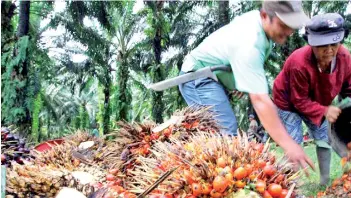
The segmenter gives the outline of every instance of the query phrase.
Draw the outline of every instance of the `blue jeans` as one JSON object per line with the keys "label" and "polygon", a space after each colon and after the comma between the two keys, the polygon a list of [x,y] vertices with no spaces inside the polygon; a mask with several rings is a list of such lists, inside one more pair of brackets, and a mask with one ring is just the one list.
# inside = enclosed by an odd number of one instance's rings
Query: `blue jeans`
{"label": "blue jeans", "polygon": [[288,111],[282,110],[278,108],[278,114],[283,123],[284,124],[287,131],[294,140],[300,145],[303,141],[303,136],[302,121],[306,124],[309,130],[309,135],[313,137],[313,138],[316,142],[317,146],[326,147],[328,147],[325,143],[329,144],[328,131],[328,125],[326,120],[322,123],[320,127],[319,127],[303,116],[297,113]]}
{"label": "blue jeans", "polygon": [[182,95],[186,102],[190,106],[212,106],[210,110],[215,114],[215,118],[223,129],[221,131],[222,134],[235,135],[237,134],[237,123],[236,118],[231,106],[226,92],[223,86],[219,83],[210,78],[201,78],[179,85],[179,89]]}

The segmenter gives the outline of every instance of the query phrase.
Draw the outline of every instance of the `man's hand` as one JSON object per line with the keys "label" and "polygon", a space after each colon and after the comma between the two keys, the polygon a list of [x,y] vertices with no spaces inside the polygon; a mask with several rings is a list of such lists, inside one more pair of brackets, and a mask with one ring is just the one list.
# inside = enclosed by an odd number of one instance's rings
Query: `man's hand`
{"label": "man's hand", "polygon": [[[272,101],[267,94],[249,94],[251,101],[262,124],[269,134],[274,141],[280,146],[284,149],[285,153],[290,160],[292,162],[304,169],[309,165],[313,170],[316,170],[312,162],[306,155],[300,145],[295,142],[287,132],[279,117],[275,106]],[[306,174],[308,174],[306,171],[305,169]]]}
{"label": "man's hand", "polygon": [[329,106],[326,111],[325,114],[324,114],[327,120],[332,123],[336,122],[337,119],[341,112],[341,109],[335,106]]}
{"label": "man's hand", "polygon": [[315,169],[314,165],[312,161],[305,153],[301,146],[295,143],[294,144],[288,145],[284,148],[285,153],[289,160],[289,161],[295,165],[295,168],[301,167],[304,171],[307,176],[309,176],[307,169],[309,165],[314,171]]}

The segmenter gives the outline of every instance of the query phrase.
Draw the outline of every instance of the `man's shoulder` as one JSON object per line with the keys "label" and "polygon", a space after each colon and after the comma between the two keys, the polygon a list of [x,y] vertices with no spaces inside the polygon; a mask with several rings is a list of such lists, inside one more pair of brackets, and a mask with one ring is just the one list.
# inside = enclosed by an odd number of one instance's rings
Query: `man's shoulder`
{"label": "man's shoulder", "polygon": [[247,34],[254,34],[260,32],[261,32],[262,28],[260,16],[260,14],[258,10],[252,10],[234,18],[228,25],[230,26],[232,30],[235,29],[235,33],[236,32]]}
{"label": "man's shoulder", "polygon": [[349,50],[343,45],[342,44],[339,48],[337,55],[338,56],[342,56],[343,58],[350,59],[351,57]]}
{"label": "man's shoulder", "polygon": [[338,62],[335,64],[339,64],[344,65],[343,69],[339,71],[347,73],[349,73],[345,75],[351,76],[351,66],[350,61],[351,63],[351,57],[350,53],[348,49],[342,45],[341,45],[338,51],[337,56],[337,60],[340,60],[340,62],[336,61]]}
{"label": "man's shoulder", "polygon": [[311,61],[311,56],[312,50],[310,46],[307,45],[297,49],[288,57],[286,61],[289,64],[287,64],[283,67],[289,67],[297,69],[298,68],[306,68],[306,67]]}
{"label": "man's shoulder", "polygon": [[229,44],[233,42],[238,44],[242,43],[244,44],[248,42],[254,41],[258,40],[253,37],[260,36],[262,33],[262,27],[260,18],[260,14],[258,10],[254,10],[235,17],[230,23],[220,28],[208,36],[205,40],[211,41],[215,40],[222,39],[226,40],[226,43]]}
{"label": "man's shoulder", "polygon": [[289,57],[299,60],[304,59],[302,58],[307,58],[305,57],[311,55],[312,50],[310,46],[308,45],[305,46],[301,47],[293,51],[291,55]]}

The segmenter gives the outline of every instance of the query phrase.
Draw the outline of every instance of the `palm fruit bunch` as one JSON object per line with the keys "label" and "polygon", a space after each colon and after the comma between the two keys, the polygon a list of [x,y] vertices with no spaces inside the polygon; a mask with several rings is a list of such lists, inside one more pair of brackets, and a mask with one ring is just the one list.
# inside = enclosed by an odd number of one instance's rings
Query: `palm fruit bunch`
{"label": "palm fruit bunch", "polygon": [[209,107],[199,107],[193,106],[195,107],[190,107],[186,108],[183,110],[175,113],[173,117],[181,117],[182,119],[175,123],[173,127],[173,132],[171,133],[177,136],[178,135],[182,138],[185,136],[197,131],[198,130],[205,132],[209,132],[214,133],[220,131],[220,127],[217,122],[214,118],[213,114],[209,111]]}
{"label": "palm fruit bunch", "polygon": [[109,170],[107,175],[106,176],[106,183],[101,184],[103,183],[99,182],[92,185],[96,188],[94,189],[99,189],[92,196],[92,197],[97,198],[108,198],[123,197],[121,198],[127,197],[131,198],[132,197],[136,197],[136,195],[126,190],[123,186],[125,186],[125,185],[122,178],[123,178],[127,177],[121,173],[121,171],[116,168]]}
{"label": "palm fruit bunch", "polygon": [[332,183],[331,186],[327,187],[326,191],[324,192],[319,192],[317,197],[322,198],[320,197],[327,198],[346,198],[351,197],[351,143],[350,141],[347,145],[348,150],[348,154],[347,156],[342,158],[341,161],[341,165],[343,169],[343,175],[339,178],[335,179]]}
{"label": "palm fruit bunch", "polygon": [[49,166],[53,168],[59,169],[61,168],[66,169],[71,171],[78,167],[80,163],[80,161],[73,157],[72,152],[72,151],[77,150],[77,146],[75,144],[66,141],[61,144],[58,144],[52,147],[51,149],[41,152],[34,150],[31,151],[31,152],[35,158],[34,163],[40,165],[45,166],[43,165]]}
{"label": "palm fruit bunch", "polygon": [[[99,160],[97,156],[100,153],[102,153],[105,145],[105,141],[103,139],[91,136],[89,133],[79,131],[75,134],[64,138],[64,142],[60,144],[56,144],[51,147],[51,149],[41,152],[34,150],[33,149],[32,153],[35,157],[35,163],[42,165],[47,165],[51,166],[55,168],[64,168],[72,171],[76,169],[80,164],[82,159],[78,158],[81,156],[89,163],[93,164]],[[80,145],[88,142],[93,144],[86,148],[81,148]]]}
{"label": "palm fruit bunch", "polygon": [[170,137],[169,142],[157,141],[149,151],[153,154],[148,157],[140,156],[136,159],[138,164],[133,170],[127,170],[126,189],[133,193],[137,194],[141,193],[150,186],[162,175],[168,170],[176,167],[177,169],[165,180],[161,183],[150,193],[150,197],[232,197],[234,193],[242,192],[242,190],[256,194],[258,196],[278,198],[284,197],[289,193],[291,194],[301,173],[293,171],[292,166],[283,158],[277,161],[274,154],[268,151],[269,144],[264,145],[259,143],[249,142],[245,134],[236,137],[224,136],[216,133],[198,132],[189,136],[187,140],[182,140]]}
{"label": "palm fruit bunch", "polygon": [[70,174],[70,172],[64,169],[53,169],[47,166],[41,166],[30,164],[20,165],[15,163],[10,170],[9,168],[6,173],[6,191],[7,197],[31,197],[35,196],[50,197],[54,197],[59,190],[63,187],[70,187],[75,188],[83,193],[83,194],[88,195],[92,194],[96,190],[89,185],[84,185],[82,184]]}
{"label": "palm fruit bunch", "polygon": [[119,129],[110,134],[116,136],[116,138],[113,142],[109,142],[104,151],[99,157],[103,159],[102,164],[109,164],[109,168],[118,168],[123,170],[132,168],[135,161],[135,157],[142,155],[142,156],[146,156],[150,154],[149,150],[153,143],[159,141],[166,141],[171,137],[181,139],[186,139],[189,135],[198,131],[199,130],[209,132],[219,131],[219,126],[214,119],[212,114],[208,110],[208,108],[200,107],[191,107],[175,113],[169,120],[162,124],[157,126],[154,122],[150,121],[142,123],[138,123],[130,124],[122,121],[118,122]]}
{"label": "palm fruit bunch", "polygon": [[95,149],[102,146],[105,142],[104,139],[98,137],[92,136],[89,132],[78,130],[73,134],[65,137],[64,136],[64,140],[75,144],[78,147],[82,142],[93,141],[94,143],[94,147],[91,149]]}
{"label": "palm fruit bunch", "polygon": [[30,160],[34,157],[30,155],[30,149],[26,147],[26,143],[24,138],[20,138],[19,135],[11,133],[10,129],[2,126],[1,131],[1,165],[4,165],[8,167],[10,166],[12,161],[14,161],[20,164],[23,164],[23,160]]}
{"label": "palm fruit bunch", "polygon": [[125,168],[127,166],[131,166],[133,160],[132,156],[141,153],[136,149],[140,150],[145,145],[149,145],[150,138],[151,130],[156,124],[152,122],[146,122],[142,124],[140,123],[136,123],[130,124],[124,121],[118,121],[119,129],[109,133],[109,136],[115,136],[115,139],[106,142],[106,145],[95,156],[99,164],[107,169],[112,169],[116,168],[121,169]]}

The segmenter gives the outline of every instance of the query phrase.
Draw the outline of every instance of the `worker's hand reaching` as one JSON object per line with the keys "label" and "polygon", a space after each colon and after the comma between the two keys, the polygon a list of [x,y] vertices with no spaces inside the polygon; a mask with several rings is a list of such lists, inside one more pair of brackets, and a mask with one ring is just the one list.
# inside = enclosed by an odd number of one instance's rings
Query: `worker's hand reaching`
{"label": "worker's hand reaching", "polygon": [[315,169],[314,165],[312,161],[305,153],[301,146],[296,143],[291,143],[293,144],[289,144],[284,148],[286,156],[287,156],[290,162],[294,164],[295,167],[293,168],[297,169],[302,168],[307,176],[309,176],[309,174],[307,170],[308,166],[315,170]]}
{"label": "worker's hand reaching", "polygon": [[336,122],[337,119],[341,112],[341,109],[335,106],[329,106],[326,111],[325,114],[324,114],[327,120],[332,123]]}

